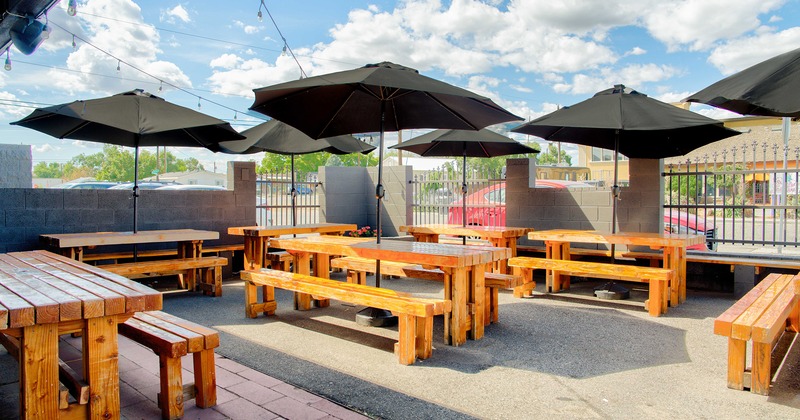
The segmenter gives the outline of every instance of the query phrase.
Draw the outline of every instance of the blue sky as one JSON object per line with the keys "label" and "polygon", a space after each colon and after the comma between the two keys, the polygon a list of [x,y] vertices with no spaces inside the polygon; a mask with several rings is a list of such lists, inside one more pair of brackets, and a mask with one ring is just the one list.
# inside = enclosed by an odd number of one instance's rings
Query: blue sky
{"label": "blue sky", "polygon": [[[33,107],[100,97],[139,87],[177,103],[228,120],[240,131],[260,121],[246,113],[253,100],[252,89],[299,78],[300,68],[290,54],[282,54],[285,41],[308,76],[360,67],[368,63],[390,61],[418,69],[423,74],[484,94],[517,115],[531,119],[583,100],[619,82],[666,102],[675,102],[732,73],[773,56],[800,47],[800,0],[577,0],[565,1],[539,0],[271,1],[264,1],[262,22],[258,20],[259,0],[225,2],[101,0],[79,1],[77,16],[68,16],[64,0],[47,14],[53,34],[29,57],[11,47],[12,71],[0,71],[0,143],[32,144],[34,162],[65,162],[79,153],[97,153],[102,144],[55,139],[35,131],[7,124],[31,113]],[[199,149],[170,149],[179,157],[196,157],[210,170],[225,171],[225,161],[261,158],[216,154]],[[735,116],[717,109],[693,105],[691,109],[719,119]],[[417,130],[402,133],[405,139],[424,133]],[[387,146],[397,141],[394,133],[387,135]],[[280,34],[268,16],[273,16]]]}

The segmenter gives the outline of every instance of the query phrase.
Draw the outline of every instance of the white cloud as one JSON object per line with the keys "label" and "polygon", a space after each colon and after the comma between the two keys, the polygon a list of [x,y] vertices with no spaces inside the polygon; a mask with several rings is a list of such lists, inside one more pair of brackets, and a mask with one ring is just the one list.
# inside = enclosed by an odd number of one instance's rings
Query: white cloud
{"label": "white cloud", "polygon": [[174,24],[178,20],[187,23],[191,21],[188,11],[180,3],[172,8],[166,10],[162,10],[161,15],[161,20],[170,23]]}
{"label": "white cloud", "polygon": [[626,56],[634,56],[643,55],[647,53],[648,52],[644,49],[637,46],[625,53]]}
{"label": "white cloud", "polygon": [[243,22],[238,20],[234,20],[234,24],[235,26],[240,28],[247,34],[253,34],[258,33],[261,29],[260,27],[252,25],[249,25]]}
{"label": "white cloud", "polygon": [[673,51],[684,48],[694,51],[703,51],[712,47],[720,40],[734,38],[753,30],[761,25],[758,15],[778,9],[786,0],[671,0],[657,3],[648,13],[642,15],[645,26],[656,39],[666,44],[669,50]]}
{"label": "white cloud", "polygon": [[721,71],[723,75],[729,75],[780,54],[796,49],[798,45],[797,41],[800,37],[800,26],[778,32],[770,32],[748,37],[731,40],[713,50],[707,60]]}
{"label": "white cloud", "polygon": [[43,153],[54,152],[60,150],[60,148],[53,145],[54,144],[48,143],[44,143],[46,144],[32,146],[33,153],[34,152],[39,153]]}

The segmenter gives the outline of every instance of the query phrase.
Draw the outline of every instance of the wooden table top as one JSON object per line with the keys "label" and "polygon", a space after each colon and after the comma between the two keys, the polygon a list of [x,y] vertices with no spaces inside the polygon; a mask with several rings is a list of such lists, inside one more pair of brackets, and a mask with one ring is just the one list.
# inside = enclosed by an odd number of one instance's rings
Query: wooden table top
{"label": "wooden table top", "polygon": [[204,240],[214,240],[219,239],[219,232],[193,229],[174,229],[167,230],[139,231],[135,233],[131,231],[125,232],[95,232],[81,233],[47,234],[40,235],[41,241],[52,247],[65,248],[90,246],[136,244]]}
{"label": "wooden table top", "polygon": [[162,309],[162,295],[158,291],[126,278],[80,262],[46,251],[29,251],[0,254],[0,330],[24,327],[38,324],[53,323],[153,310]]}
{"label": "wooden table top", "polygon": [[347,231],[353,231],[357,229],[357,224],[328,223],[318,223],[314,224],[305,224],[294,226],[290,225],[268,226],[228,227],[228,234],[232,235],[247,236],[251,236],[274,237],[283,235],[296,234],[319,233],[335,233]]}
{"label": "wooden table top", "polygon": [[695,234],[640,232],[618,232],[614,233],[597,231],[561,229],[553,229],[555,230],[533,231],[528,233],[528,239],[533,240],[565,242],[602,243],[612,244],[635,245],[657,247],[687,247],[693,245],[705,243],[706,239],[703,235]]}
{"label": "wooden table top", "polygon": [[497,238],[520,237],[533,230],[533,228],[498,226],[469,226],[465,227],[457,224],[422,224],[420,225],[407,225],[399,227],[400,232],[428,234],[440,234],[458,236],[476,236],[484,238]]}
{"label": "wooden table top", "polygon": [[301,251],[333,255],[354,256],[398,262],[402,262],[443,267],[465,267],[488,263],[511,257],[511,249],[485,246],[468,246],[393,240],[384,240],[378,245],[375,238],[361,238],[320,236],[316,237],[276,239],[271,240],[272,246],[290,251]]}

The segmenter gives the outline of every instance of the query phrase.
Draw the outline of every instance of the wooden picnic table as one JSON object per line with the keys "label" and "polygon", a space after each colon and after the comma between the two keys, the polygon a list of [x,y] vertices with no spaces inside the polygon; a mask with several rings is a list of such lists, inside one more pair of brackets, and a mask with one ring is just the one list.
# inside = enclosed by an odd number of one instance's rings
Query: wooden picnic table
{"label": "wooden picnic table", "polygon": [[264,258],[269,246],[270,238],[275,238],[284,235],[310,234],[317,233],[324,235],[341,235],[348,231],[353,231],[357,229],[357,225],[353,224],[331,223],[316,223],[316,224],[265,226],[228,227],[228,234],[233,235],[244,236],[244,267],[250,269],[259,269],[265,266]]}
{"label": "wooden picnic table", "polygon": [[[46,251],[30,251],[0,254],[0,331],[4,344],[16,344],[20,370],[20,419],[90,418],[101,419],[120,417],[120,410],[117,325],[125,321],[138,312],[162,309],[162,296],[158,291],[95,267]],[[59,336],[68,333],[81,333],[83,341],[83,379],[89,387],[89,399],[60,408],[59,353]]]}
{"label": "wooden picnic table", "polygon": [[204,240],[214,240],[219,239],[219,232],[213,231],[190,229],[172,229],[170,230],[158,230],[131,232],[95,232],[79,233],[45,234],[40,235],[40,241],[51,250],[78,261],[83,261],[84,249],[113,245],[136,245],[150,243],[156,243],[177,242],[178,258],[198,258],[202,256],[202,244]]}
{"label": "wooden picnic table", "polygon": [[[445,273],[444,298],[452,301],[452,312],[445,316],[445,339],[447,343],[455,346],[465,343],[468,336],[476,340],[484,336],[485,291],[484,275],[487,265],[510,256],[510,249],[484,246],[467,246],[392,240],[383,240],[379,245],[374,238],[363,238],[320,236],[292,239],[272,239],[272,245],[292,253],[295,257],[296,272],[309,275],[309,258],[315,254],[315,276],[329,278],[329,265],[328,258],[320,258],[324,255],[353,256],[372,259],[417,264],[441,269]],[[311,302],[309,296],[306,302],[300,303],[310,309]]]}
{"label": "wooden picnic table", "polygon": [[[454,224],[422,224],[420,225],[406,225],[398,227],[400,231],[409,233],[414,237],[416,241],[422,242],[437,243],[440,235],[465,236],[472,236],[487,240],[495,247],[503,247],[511,249],[511,257],[517,256],[517,239],[534,230],[533,228],[498,226],[465,226]],[[500,273],[508,273],[507,259],[496,262],[493,266],[493,271]]]}
{"label": "wooden picnic table", "polygon": [[[587,243],[644,246],[648,246],[655,250],[660,249],[663,253],[663,267],[674,270],[675,275],[670,288],[670,306],[676,306],[686,300],[686,251],[689,246],[705,243],[706,239],[702,234],[686,234],[659,232],[618,232],[614,233],[598,231],[557,229],[552,230],[534,231],[528,233],[528,239],[544,241],[546,246],[546,258],[570,260],[570,242]],[[552,291],[559,291],[562,283],[559,273],[548,271],[548,284],[552,284]]]}

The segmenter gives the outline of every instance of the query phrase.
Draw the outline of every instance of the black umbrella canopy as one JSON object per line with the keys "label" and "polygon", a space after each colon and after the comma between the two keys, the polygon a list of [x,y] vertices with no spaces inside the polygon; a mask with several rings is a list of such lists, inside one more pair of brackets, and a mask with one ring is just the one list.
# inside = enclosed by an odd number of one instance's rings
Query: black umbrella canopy
{"label": "black umbrella canopy", "polygon": [[217,152],[219,141],[243,139],[227,122],[193,110],[169,102],[159,97],[138,89],[102,98],[76,101],[66,104],[37,109],[25,118],[10,124],[28,127],[61,139],[66,138],[132,147],[143,146],[205,147]]}
{"label": "black umbrella canopy", "polygon": [[563,108],[517,127],[510,131],[537,136],[550,141],[560,141],[614,150],[618,141],[618,152],[630,158],[649,158],[654,159],[682,155],[702,146],[740,133],[724,127],[722,122],[701,115],[657,100],[621,85],[610,89],[599,92],[591,98],[569,107]]}
{"label": "black umbrella canopy", "polygon": [[350,135],[338,136],[316,140],[311,138],[301,131],[277,120],[273,119],[250,128],[240,133],[246,139],[221,142],[219,146],[223,153],[240,154],[249,154],[261,152],[267,152],[291,155],[292,154],[301,154],[314,153],[322,151],[340,155],[354,153],[368,153],[377,148]]}
{"label": "black umbrella canopy", "polygon": [[448,156],[489,157],[502,156],[514,154],[538,153],[539,151],[488,129],[482,129],[477,131],[469,130],[439,129],[398,144],[389,148],[406,150],[423,156],[440,157]]}
{"label": "black umbrella canopy", "polygon": [[[493,131],[484,128],[477,131],[471,130],[439,129],[390,147],[394,149],[406,150],[424,156],[463,156],[462,177],[462,224],[466,227],[466,198],[467,194],[466,175],[466,157],[491,157],[517,154],[538,153],[539,151]],[[462,242],[466,245],[466,236]]]}
{"label": "black umbrella canopy", "polygon": [[255,100],[250,109],[263,113],[298,128],[314,139],[354,133],[393,131],[422,128],[446,128],[475,130],[498,123],[521,119],[502,108],[489,99],[466,90],[419,74],[418,70],[387,62],[382,62],[355,69],[297,80],[254,90]]}
{"label": "black umbrella canopy", "polygon": [[68,138],[131,147],[135,148],[133,219],[133,232],[138,232],[137,210],[138,195],[138,151],[140,146],[205,147],[213,151],[219,151],[218,142],[245,138],[226,122],[199,112],[168,102],[159,97],[139,89],[102,98],[83,100],[34,110],[29,116],[10,124],[27,127],[61,139]]}
{"label": "black umbrella canopy", "polygon": [[715,83],[687,98],[683,101],[702,103],[725,109],[745,115],[755,115],[800,118],[800,48],[794,50],[774,57],[750,67]]}

